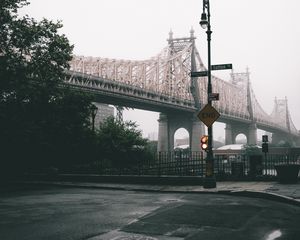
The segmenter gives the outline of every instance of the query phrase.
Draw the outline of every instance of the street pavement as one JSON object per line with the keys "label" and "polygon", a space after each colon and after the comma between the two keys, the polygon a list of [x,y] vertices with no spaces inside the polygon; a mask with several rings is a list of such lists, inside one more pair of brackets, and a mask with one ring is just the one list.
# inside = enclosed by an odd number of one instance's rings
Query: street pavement
{"label": "street pavement", "polygon": [[[226,183],[221,189],[221,183],[218,183],[218,188],[213,190],[205,190],[200,187],[174,186],[133,185],[124,184],[68,183],[58,182],[49,184],[41,183],[23,184],[23,188],[17,187],[8,191],[0,191],[0,239],[7,240],[70,240],[202,240],[233,240],[237,239],[250,240],[298,240],[300,236],[300,207],[290,202],[275,201],[258,197],[239,196],[234,194],[242,187],[248,191],[254,189],[262,191],[266,189],[275,189],[273,184],[264,187],[259,183]],[[226,195],[231,188],[231,195]]]}
{"label": "street pavement", "polygon": [[215,193],[235,195],[254,197],[269,199],[289,203],[300,206],[300,182],[293,184],[282,184],[277,182],[259,181],[229,181],[217,182],[217,187],[212,189],[206,189],[201,186],[191,186],[187,185],[181,186],[167,185],[133,184],[111,183],[82,182],[78,182],[54,181],[50,182],[36,181],[28,181],[27,183],[43,184],[47,184],[59,186],[72,187],[81,187],[92,188],[109,189],[122,190],[162,192],[173,192],[208,193]]}

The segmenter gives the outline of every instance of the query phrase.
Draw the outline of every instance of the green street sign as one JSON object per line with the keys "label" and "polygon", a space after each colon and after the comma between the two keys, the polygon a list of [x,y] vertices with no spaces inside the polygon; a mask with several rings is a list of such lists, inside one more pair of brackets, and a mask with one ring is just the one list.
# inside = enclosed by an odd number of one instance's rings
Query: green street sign
{"label": "green street sign", "polygon": [[[211,70],[221,70],[232,69],[232,64],[221,64],[217,65],[211,65]],[[191,72],[191,77],[203,77],[208,76],[208,71],[202,71],[198,72]]]}
{"label": "green street sign", "polygon": [[208,71],[202,71],[198,72],[191,72],[191,77],[201,77],[208,76]]}
{"label": "green street sign", "polygon": [[211,70],[221,70],[232,69],[232,64],[221,64],[217,65],[211,65]]}

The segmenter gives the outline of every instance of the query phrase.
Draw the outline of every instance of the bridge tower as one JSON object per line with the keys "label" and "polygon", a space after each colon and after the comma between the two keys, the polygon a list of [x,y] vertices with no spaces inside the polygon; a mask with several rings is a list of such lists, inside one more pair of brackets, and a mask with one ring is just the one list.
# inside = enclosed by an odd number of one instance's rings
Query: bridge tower
{"label": "bridge tower", "polygon": [[278,144],[283,141],[285,141],[291,144],[294,142],[291,136],[291,126],[288,108],[288,102],[286,96],[285,99],[279,99],[275,98],[274,110],[273,110],[272,114],[271,114],[273,118],[278,119],[280,123],[280,125],[285,126],[287,127],[288,133],[281,132],[277,131],[273,132],[272,137],[272,143],[274,144]]}
{"label": "bridge tower", "polygon": [[[158,145],[157,152],[173,151],[174,147],[174,140],[175,132],[180,128],[184,128],[188,131],[189,135],[189,143],[191,151],[201,151],[200,140],[201,136],[205,133],[204,126],[198,119],[197,114],[200,109],[200,99],[198,83],[196,78],[191,78],[190,89],[192,95],[194,100],[197,111],[193,114],[189,114],[180,112],[170,112],[160,113],[159,121]],[[186,42],[190,42],[192,45],[191,58],[187,59],[190,63],[191,71],[197,71],[196,57],[195,48],[195,40],[194,31],[195,30],[191,29],[189,38],[173,38],[173,34],[170,30],[169,37],[167,40],[169,45],[169,54],[171,55],[175,54],[179,51],[181,46]],[[169,84],[171,87],[172,85],[170,82]],[[172,65],[169,67],[172,68]]]}
{"label": "bridge tower", "polygon": [[251,90],[250,81],[250,76],[248,68],[247,69],[245,73],[234,73],[232,72],[231,76],[231,80],[232,84],[240,86],[244,90],[247,103],[247,108],[249,115],[250,123],[246,123],[236,122],[233,121],[229,123],[226,123],[225,132],[225,143],[226,145],[235,143],[235,139],[237,135],[242,133],[243,134],[247,137],[247,143],[250,144],[256,144],[257,142],[257,128],[254,116],[253,102],[253,98]]}

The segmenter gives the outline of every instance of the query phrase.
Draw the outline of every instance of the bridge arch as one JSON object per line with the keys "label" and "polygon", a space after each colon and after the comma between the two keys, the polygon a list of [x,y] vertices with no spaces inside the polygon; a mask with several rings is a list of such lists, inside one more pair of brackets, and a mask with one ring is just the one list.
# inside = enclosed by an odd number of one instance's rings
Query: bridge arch
{"label": "bridge arch", "polygon": [[188,132],[189,136],[189,146],[192,151],[200,151],[200,137],[204,134],[205,130],[204,129],[204,125],[200,122],[198,118],[192,114],[183,114],[179,112],[174,112],[172,113],[160,113],[159,120],[158,119],[159,124],[158,143],[158,152],[162,152],[173,151],[174,147],[174,138],[175,134],[178,129],[183,128]]}
{"label": "bridge arch", "polygon": [[181,146],[188,147],[186,148],[190,147],[190,135],[189,131],[185,128],[183,127],[181,127],[176,130],[175,130],[173,139],[175,148]]}
{"label": "bridge arch", "polygon": [[229,124],[227,122],[225,129],[225,144],[227,145],[236,143],[236,138],[239,134],[243,134],[246,136],[247,140],[247,144],[256,144],[257,142],[257,127],[255,123],[239,123],[235,122],[237,123]]}
{"label": "bridge arch", "polygon": [[248,139],[247,140],[247,135],[243,132],[244,133],[240,133],[236,135],[234,139],[235,139],[234,143],[245,144],[247,143]]}

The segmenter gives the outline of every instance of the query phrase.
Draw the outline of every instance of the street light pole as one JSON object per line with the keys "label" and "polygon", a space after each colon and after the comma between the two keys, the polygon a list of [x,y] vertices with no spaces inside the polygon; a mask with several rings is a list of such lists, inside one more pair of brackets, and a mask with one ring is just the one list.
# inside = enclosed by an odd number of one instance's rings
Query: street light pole
{"label": "street light pole", "polygon": [[[210,22],[210,9],[209,0],[203,0],[203,12],[201,16],[201,19],[200,24],[203,29],[207,28],[207,32],[206,30],[207,35],[208,53],[208,84],[207,93],[208,101],[208,105],[212,106],[212,101],[210,97],[211,93],[212,93],[211,74],[211,34],[212,34]],[[212,125],[208,127],[208,146],[206,164],[206,173],[203,185],[204,188],[215,188],[216,186],[216,182],[214,174],[214,163],[212,146],[213,144],[213,130]],[[207,10],[207,15],[206,13]]]}
{"label": "street light pole", "polygon": [[92,123],[92,130],[94,133],[95,129],[95,119],[98,109],[93,103],[91,106]]}

